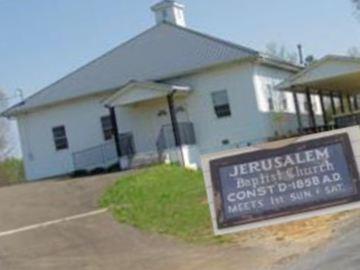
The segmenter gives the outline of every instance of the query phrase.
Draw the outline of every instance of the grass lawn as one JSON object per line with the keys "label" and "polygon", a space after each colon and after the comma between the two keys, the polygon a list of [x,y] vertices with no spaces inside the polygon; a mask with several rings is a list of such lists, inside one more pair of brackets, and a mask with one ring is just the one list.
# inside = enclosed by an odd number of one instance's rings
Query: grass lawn
{"label": "grass lawn", "polygon": [[143,230],[174,236],[190,242],[203,243],[215,243],[228,242],[231,238],[219,237],[214,237],[213,235],[209,210],[206,197],[206,193],[201,172],[187,170],[175,165],[162,165],[147,169],[136,174],[123,178],[108,190],[101,199],[100,204],[104,207],[110,207],[115,218],[120,221],[134,226]]}

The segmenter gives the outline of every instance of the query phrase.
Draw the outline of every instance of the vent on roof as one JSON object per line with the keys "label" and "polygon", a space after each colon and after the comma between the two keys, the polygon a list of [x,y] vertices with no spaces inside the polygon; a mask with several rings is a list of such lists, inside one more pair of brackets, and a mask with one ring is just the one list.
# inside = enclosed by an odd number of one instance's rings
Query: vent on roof
{"label": "vent on roof", "polygon": [[156,23],[158,24],[164,22],[168,22],[184,27],[186,27],[185,17],[184,14],[185,6],[174,1],[168,0],[164,0],[159,3],[151,7],[151,9],[155,14]]}

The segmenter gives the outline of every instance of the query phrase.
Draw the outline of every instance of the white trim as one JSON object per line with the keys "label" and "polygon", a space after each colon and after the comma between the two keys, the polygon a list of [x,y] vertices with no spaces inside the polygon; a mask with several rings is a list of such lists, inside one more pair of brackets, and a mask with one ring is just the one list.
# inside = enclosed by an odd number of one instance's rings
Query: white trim
{"label": "white trim", "polygon": [[84,218],[101,214],[106,212],[109,210],[106,208],[89,212],[77,215],[67,217],[55,220],[45,222],[31,225],[12,230],[0,232],[0,237],[3,237],[13,235],[19,233],[37,229],[41,228],[45,228],[49,226],[61,223],[70,221]]}
{"label": "white trim", "polygon": [[160,95],[165,96],[175,91],[179,91],[185,93],[191,91],[191,88],[187,86],[172,85],[152,82],[153,81],[143,82],[131,81],[123,87],[119,89],[116,93],[112,95],[103,101],[101,102],[106,106],[114,106],[114,104],[117,100],[121,98],[121,96],[135,88],[145,88],[151,90],[164,93]]}

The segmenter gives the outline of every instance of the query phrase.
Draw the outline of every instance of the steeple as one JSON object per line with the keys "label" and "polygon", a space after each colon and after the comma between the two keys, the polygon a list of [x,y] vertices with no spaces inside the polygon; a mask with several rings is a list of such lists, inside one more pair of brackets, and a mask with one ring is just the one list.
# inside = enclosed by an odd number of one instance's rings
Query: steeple
{"label": "steeple", "polygon": [[169,22],[179,26],[186,27],[185,17],[184,14],[185,6],[174,1],[170,0],[164,0],[160,2],[151,7],[151,9],[155,14],[156,23],[158,24],[164,22]]}

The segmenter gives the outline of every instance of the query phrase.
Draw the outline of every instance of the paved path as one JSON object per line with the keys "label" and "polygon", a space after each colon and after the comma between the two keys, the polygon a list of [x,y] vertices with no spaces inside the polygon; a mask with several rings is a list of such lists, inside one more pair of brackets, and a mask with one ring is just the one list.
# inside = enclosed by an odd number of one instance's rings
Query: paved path
{"label": "paved path", "polygon": [[[124,269],[141,270],[181,269],[186,270],[197,269],[228,269],[256,269],[256,253],[250,250],[239,252],[239,256],[234,256],[234,250],[229,254],[216,248],[203,248],[193,247],[156,236],[150,236],[127,226],[118,225],[107,213],[87,218],[32,231],[21,233],[0,239],[0,269],[16,270],[21,269],[27,270],[58,269]],[[241,257],[244,261],[243,265],[250,268],[243,268],[239,265]],[[234,264],[228,267],[230,263]]]}
{"label": "paved path", "polygon": [[[255,240],[239,241],[238,245],[228,246],[204,247],[194,246],[169,238],[142,232],[131,227],[117,223],[108,212],[98,210],[98,199],[105,189],[122,176],[122,174],[112,174],[104,176],[90,177],[81,179],[60,181],[50,181],[0,188],[0,270],[66,270],[71,269],[84,270],[125,270],[129,269],[164,270],[218,270],[222,269],[233,270],[264,270],[272,268],[274,264],[279,266],[297,257],[299,247],[295,250],[289,243],[283,244],[279,243],[275,249],[271,241],[266,244],[265,238],[256,232],[246,234],[244,239],[253,237]],[[355,231],[339,242],[347,249],[355,249],[359,250],[359,246],[346,247],[348,240],[356,238],[360,231]],[[329,254],[320,256],[319,264],[325,261],[333,262],[328,256],[335,254],[330,247]],[[295,268],[299,270],[318,269],[310,267],[308,268]],[[356,262],[357,254],[353,253],[353,261]],[[342,256],[341,252],[337,252],[338,257]],[[322,269],[339,269],[337,268],[318,268]],[[264,234],[272,236],[273,232]],[[272,231],[279,232],[275,227]],[[310,256],[308,261],[312,260]]]}
{"label": "paved path", "polygon": [[[7,187],[0,189],[0,269],[4,270],[81,269],[145,269],[149,270],[174,269],[184,270],[219,269],[258,269],[259,263],[266,264],[257,258],[265,258],[266,252],[260,249],[246,249],[236,246],[224,248],[218,247],[196,247],[164,237],[141,232],[128,226],[122,225],[113,220],[110,214],[106,212],[101,213],[93,212],[98,210],[98,199],[107,187],[120,178],[122,174],[113,174],[105,176],[91,177],[76,180],[50,181]],[[81,216],[90,212],[89,216]],[[61,220],[67,217],[71,219]]]}
{"label": "paved path", "polygon": [[0,188],[0,232],[39,223],[88,212],[93,211],[98,209],[98,200],[103,191],[122,175],[118,173],[116,174],[110,174],[99,177],[89,177],[81,179],[56,181],[46,181],[19,185],[8,187]]}

